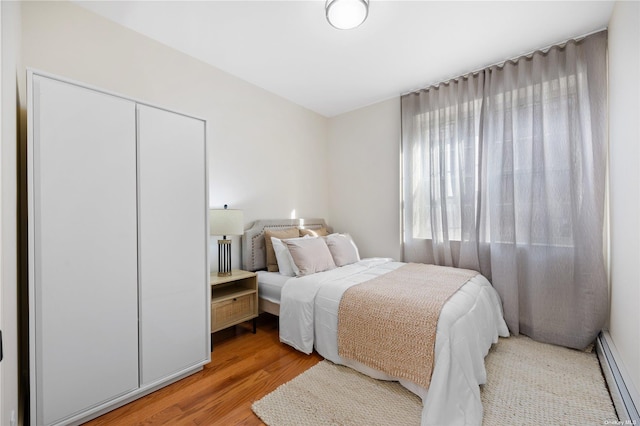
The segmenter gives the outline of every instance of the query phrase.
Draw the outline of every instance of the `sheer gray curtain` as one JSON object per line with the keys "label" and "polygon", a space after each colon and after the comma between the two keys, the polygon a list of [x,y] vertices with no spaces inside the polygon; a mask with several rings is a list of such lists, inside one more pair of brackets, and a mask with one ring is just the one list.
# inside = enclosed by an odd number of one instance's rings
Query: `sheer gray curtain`
{"label": "sheer gray curtain", "polygon": [[404,260],[475,269],[487,276],[502,298],[505,318],[512,333],[522,333],[538,340],[581,349],[592,342],[604,324],[608,310],[608,297],[603,250],[606,154],[606,31],[583,39],[483,70],[475,74],[404,96],[402,102],[403,197],[404,211]]}

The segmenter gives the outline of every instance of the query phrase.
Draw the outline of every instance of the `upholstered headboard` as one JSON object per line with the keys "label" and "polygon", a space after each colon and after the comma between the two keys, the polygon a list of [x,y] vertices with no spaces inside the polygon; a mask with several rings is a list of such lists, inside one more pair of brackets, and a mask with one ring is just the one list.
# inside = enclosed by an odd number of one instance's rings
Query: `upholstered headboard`
{"label": "upholstered headboard", "polygon": [[244,270],[253,271],[266,269],[266,253],[264,237],[264,229],[283,229],[293,227],[308,229],[316,229],[324,227],[330,231],[332,229],[326,225],[324,219],[273,219],[271,220],[257,220],[245,231],[242,237],[242,266]]}

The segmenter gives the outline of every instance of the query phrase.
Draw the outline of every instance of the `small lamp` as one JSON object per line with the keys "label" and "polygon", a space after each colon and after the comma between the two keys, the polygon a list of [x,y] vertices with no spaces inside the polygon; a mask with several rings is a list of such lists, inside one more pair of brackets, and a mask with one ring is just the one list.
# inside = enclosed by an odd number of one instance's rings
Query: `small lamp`
{"label": "small lamp", "polygon": [[222,240],[218,240],[218,276],[228,276],[232,275],[231,264],[231,240],[226,238],[229,235],[242,235],[244,231],[243,214],[241,210],[228,209],[226,203],[223,209],[210,209],[210,235],[224,236]]}

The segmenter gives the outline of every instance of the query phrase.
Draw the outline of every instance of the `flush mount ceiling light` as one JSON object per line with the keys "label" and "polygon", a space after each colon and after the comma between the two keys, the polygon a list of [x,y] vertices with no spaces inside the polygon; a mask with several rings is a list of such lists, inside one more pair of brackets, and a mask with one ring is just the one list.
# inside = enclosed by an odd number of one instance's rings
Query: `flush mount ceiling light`
{"label": "flush mount ceiling light", "polygon": [[329,23],[334,27],[338,29],[352,29],[357,27],[363,23],[367,17],[369,0],[327,0],[325,5],[326,13],[326,17]]}

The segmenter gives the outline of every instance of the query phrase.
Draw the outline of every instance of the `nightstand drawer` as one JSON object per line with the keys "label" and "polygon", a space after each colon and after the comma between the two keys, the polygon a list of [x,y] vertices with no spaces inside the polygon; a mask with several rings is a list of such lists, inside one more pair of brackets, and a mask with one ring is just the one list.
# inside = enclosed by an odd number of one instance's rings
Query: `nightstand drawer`
{"label": "nightstand drawer", "polygon": [[214,324],[216,329],[221,329],[236,323],[244,318],[250,319],[256,315],[254,313],[256,308],[255,303],[255,294],[247,294],[238,297],[217,302],[212,303],[211,310],[211,323]]}

